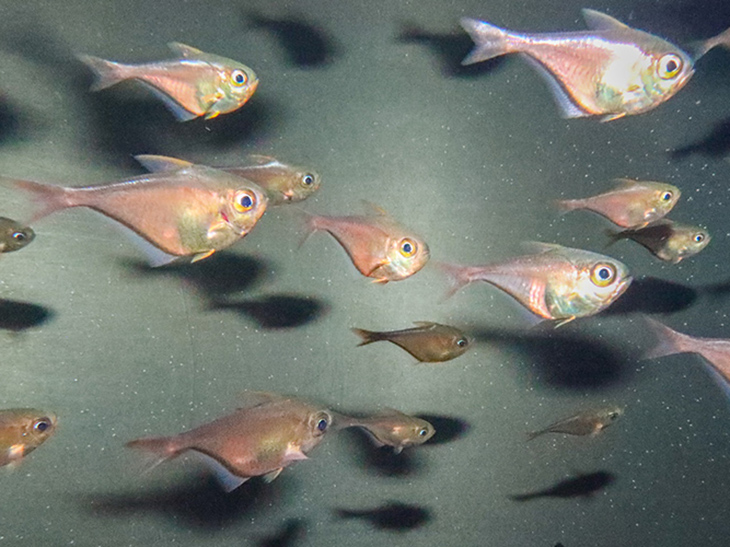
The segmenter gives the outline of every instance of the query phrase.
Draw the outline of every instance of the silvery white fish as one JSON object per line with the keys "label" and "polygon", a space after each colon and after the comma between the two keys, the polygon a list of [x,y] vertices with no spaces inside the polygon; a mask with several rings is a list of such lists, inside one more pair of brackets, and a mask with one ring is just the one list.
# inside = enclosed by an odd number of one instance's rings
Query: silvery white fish
{"label": "silvery white fish", "polygon": [[96,79],[91,89],[97,91],[114,85],[124,80],[133,79],[140,81],[154,91],[179,121],[187,121],[202,116],[208,119],[237,110],[249,100],[258,86],[258,79],[254,71],[249,67],[231,59],[207,53],[181,43],[174,42],[167,45],[181,58],[177,59],[134,65],[124,64],[86,55],[80,55],[79,59],[94,71]]}

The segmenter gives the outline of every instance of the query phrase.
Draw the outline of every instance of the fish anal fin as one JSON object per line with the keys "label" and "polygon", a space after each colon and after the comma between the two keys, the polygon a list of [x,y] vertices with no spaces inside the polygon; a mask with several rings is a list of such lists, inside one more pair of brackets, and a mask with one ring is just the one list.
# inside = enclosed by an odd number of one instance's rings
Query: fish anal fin
{"label": "fish anal fin", "polygon": [[527,54],[521,55],[529,62],[544,79],[553,95],[554,99],[560,110],[562,117],[566,119],[584,117],[589,116],[594,114],[581,108],[563,86],[553,73],[549,70],[541,63]]}
{"label": "fish anal fin", "polygon": [[625,116],[627,114],[624,112],[620,113],[614,113],[603,116],[600,120],[601,123],[604,123],[616,120],[621,118]]}
{"label": "fish anal fin", "polygon": [[565,318],[556,323],[554,328],[558,328],[566,324],[571,322],[576,319],[576,316],[570,316],[572,317]]}
{"label": "fish anal fin", "polygon": [[199,253],[194,256],[191,261],[193,263],[202,260],[211,256],[215,251],[215,249],[206,252],[200,253]]}
{"label": "fish anal fin", "polygon": [[270,483],[274,480],[280,475],[283,470],[283,467],[282,467],[263,475],[263,479],[266,483]]}
{"label": "fish anal fin", "polygon": [[207,454],[192,448],[189,452],[205,465],[214,475],[223,489],[227,492],[231,492],[239,487],[250,478],[248,477],[242,477],[234,474],[218,460]]}

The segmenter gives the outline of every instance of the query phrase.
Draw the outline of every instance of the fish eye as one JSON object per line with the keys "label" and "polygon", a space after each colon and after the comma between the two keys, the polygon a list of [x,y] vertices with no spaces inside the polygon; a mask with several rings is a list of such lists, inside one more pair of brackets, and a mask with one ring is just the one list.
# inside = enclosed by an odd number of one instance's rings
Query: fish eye
{"label": "fish eye", "polygon": [[425,428],[423,428],[419,430],[418,434],[420,437],[424,437],[428,435],[428,430]]}
{"label": "fish eye", "polygon": [[616,269],[613,265],[605,263],[597,263],[592,269],[590,275],[591,282],[600,287],[604,287],[610,285],[614,280],[616,276]]}
{"label": "fish eye", "polygon": [[615,411],[614,411],[609,414],[609,419],[613,421],[614,420],[619,416],[619,413]]}
{"label": "fish eye", "polygon": [[460,338],[456,343],[457,346],[461,348],[465,347],[468,345],[468,341],[464,338]]}
{"label": "fish eye", "polygon": [[247,191],[241,191],[234,197],[234,206],[237,211],[241,213],[248,212],[254,207],[256,203],[256,199],[255,195],[251,192]]}
{"label": "fish eye", "polygon": [[320,431],[324,432],[327,428],[328,424],[327,420],[323,418],[317,423],[317,429]]}
{"label": "fish eye", "polygon": [[415,242],[408,238],[404,238],[400,243],[399,248],[400,253],[405,257],[408,258],[412,257],[417,251],[417,246]]}
{"label": "fish eye", "polygon": [[312,186],[314,184],[315,180],[314,176],[311,174],[305,174],[302,178],[301,182],[303,186],[308,187]]}
{"label": "fish eye", "polygon": [[13,239],[20,242],[24,241],[27,237],[25,233],[21,232],[15,232],[11,235],[12,239]]}
{"label": "fish eye", "polygon": [[52,424],[49,418],[43,418],[36,420],[33,424],[33,429],[39,432],[43,432],[50,428]]}
{"label": "fish eye", "polygon": [[696,243],[700,243],[704,241],[705,237],[706,236],[702,233],[699,233],[694,236],[694,240]]}
{"label": "fish eye", "polygon": [[232,84],[238,87],[245,85],[247,81],[247,77],[244,71],[240,69],[237,69],[232,72],[230,76],[230,80]]}
{"label": "fish eye", "polygon": [[659,62],[658,73],[661,79],[672,79],[681,71],[683,64],[682,60],[677,54],[669,53],[660,58]]}
{"label": "fish eye", "polygon": [[667,191],[663,193],[661,197],[662,201],[668,202],[672,200],[673,196],[673,192],[669,191]]}

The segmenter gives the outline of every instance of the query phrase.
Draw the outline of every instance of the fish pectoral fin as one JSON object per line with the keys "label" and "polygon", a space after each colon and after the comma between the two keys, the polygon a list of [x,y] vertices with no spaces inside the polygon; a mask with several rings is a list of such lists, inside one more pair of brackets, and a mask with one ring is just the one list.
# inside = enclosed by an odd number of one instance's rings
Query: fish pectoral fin
{"label": "fish pectoral fin", "polygon": [[192,258],[191,263],[193,263],[204,259],[207,258],[212,255],[215,251],[216,250],[211,250],[206,252],[197,254]]}
{"label": "fish pectoral fin", "polygon": [[205,115],[205,119],[213,119],[219,116],[220,115],[220,111],[216,110],[217,111],[210,111]]}
{"label": "fish pectoral fin", "polygon": [[179,170],[195,166],[190,162],[176,158],[160,155],[142,154],[134,156],[135,160],[139,162],[144,168],[153,173],[162,172],[169,172]]}
{"label": "fish pectoral fin", "polygon": [[384,277],[377,277],[376,272],[381,268],[391,263],[389,259],[384,259],[376,264],[371,270],[366,273],[366,277],[374,277],[373,283],[387,283],[388,279]]}
{"label": "fish pectoral fin", "polygon": [[262,476],[263,480],[267,483],[270,483],[278,477],[283,470],[283,467],[276,469],[273,471],[266,474]]}
{"label": "fish pectoral fin", "polygon": [[627,114],[625,113],[617,113],[613,114],[610,114],[603,117],[599,120],[603,123],[608,122],[619,119],[625,116]]}
{"label": "fish pectoral fin", "polygon": [[575,319],[576,319],[576,316],[571,316],[571,317],[564,319],[556,324],[554,328],[556,328],[556,329],[568,323],[569,323]]}

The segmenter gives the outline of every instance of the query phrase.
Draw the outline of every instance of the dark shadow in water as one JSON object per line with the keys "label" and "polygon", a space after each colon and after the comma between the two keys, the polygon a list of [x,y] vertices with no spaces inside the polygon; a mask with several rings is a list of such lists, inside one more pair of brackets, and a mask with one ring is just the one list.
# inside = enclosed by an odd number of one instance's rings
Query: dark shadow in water
{"label": "dark shadow in water", "polygon": [[256,544],[260,547],[290,547],[304,538],[306,521],[297,518],[293,518],[287,520],[281,530],[271,536],[264,538]]}
{"label": "dark shadow in water", "polygon": [[355,448],[358,467],[377,475],[391,477],[400,477],[411,476],[421,471],[423,466],[422,462],[418,459],[414,452],[418,451],[418,447],[407,448],[399,454],[395,454],[394,449],[388,446],[377,447],[372,441],[371,436],[359,427],[350,427],[340,434],[350,436],[351,441],[349,444]]}
{"label": "dark shadow in water", "polygon": [[417,417],[427,421],[433,425],[436,432],[433,437],[426,442],[425,445],[434,444],[443,444],[451,442],[466,435],[471,427],[467,421],[458,418],[434,415],[420,414]]}
{"label": "dark shadow in water", "polygon": [[635,279],[623,295],[601,314],[616,315],[640,312],[649,314],[666,313],[673,313],[687,309],[697,301],[698,293],[696,289],[679,284],[651,277]]}
{"label": "dark shadow in water", "polygon": [[0,329],[18,332],[37,327],[53,318],[56,315],[54,311],[46,307],[36,304],[10,300],[0,299]]}
{"label": "dark shadow in water", "polygon": [[682,159],[692,154],[699,154],[715,158],[722,158],[730,154],[730,118],[727,118],[715,124],[709,134],[700,140],[671,151],[670,155],[672,159]]}
{"label": "dark shadow in water", "polygon": [[320,319],[329,309],[328,305],[315,297],[282,294],[278,295],[270,295],[253,300],[237,301],[211,301],[208,309],[217,310],[231,310],[254,320],[260,328],[269,329],[280,329],[298,327]]}
{"label": "dark shadow in water", "polygon": [[260,480],[251,480],[232,492],[227,493],[221,489],[218,483],[213,477],[207,476],[203,478],[199,476],[179,486],[167,486],[158,490],[125,494],[95,495],[85,497],[82,501],[95,516],[100,517],[127,519],[137,514],[157,513],[167,517],[173,522],[195,529],[202,529],[211,533],[222,530],[226,527],[251,520],[252,515],[281,502],[282,494],[280,485],[266,483]]}
{"label": "dark shadow in water", "polygon": [[391,501],[385,505],[376,508],[365,510],[352,510],[338,509],[334,510],[336,516],[342,519],[356,518],[366,520],[373,526],[378,529],[402,532],[411,530],[420,527],[429,522],[432,518],[430,510],[422,506],[406,504]]}
{"label": "dark shadow in water", "polygon": [[0,144],[27,139],[26,125],[31,125],[25,123],[31,121],[14,106],[9,101],[5,96],[0,95]]}
{"label": "dark shadow in water", "polygon": [[141,276],[167,276],[180,278],[191,284],[206,297],[214,301],[231,294],[245,291],[250,289],[264,277],[269,265],[258,258],[230,253],[223,251],[214,254],[206,259],[193,263],[186,262],[176,263],[160,267],[152,267],[142,261],[125,260],[124,263],[129,270]]}
{"label": "dark shadow in water", "polygon": [[545,497],[566,499],[583,497],[588,498],[607,487],[614,482],[616,478],[614,474],[606,471],[598,471],[587,474],[580,474],[570,478],[560,481],[554,485],[545,489],[518,495],[509,496],[514,501],[522,502]]}
{"label": "dark shadow in water", "polygon": [[622,13],[612,12],[613,16],[632,26],[670,39],[686,51],[690,41],[705,39],[718,34],[730,26],[730,4],[725,0],[675,0],[658,3],[653,0],[646,0],[642,2],[632,2],[630,9]]}
{"label": "dark shadow in water", "polygon": [[474,43],[467,33],[463,30],[446,33],[439,33],[429,32],[414,24],[403,24],[397,37],[398,41],[404,43],[412,43],[421,45],[430,51],[437,57],[441,67],[442,75],[449,77],[475,77],[492,71],[504,61],[504,57],[499,57],[482,62],[469,65],[461,65],[462,61],[474,47]]}
{"label": "dark shadow in water", "polygon": [[317,68],[331,63],[339,54],[339,47],[331,36],[322,28],[299,18],[291,17],[268,17],[259,12],[250,10],[244,13],[244,19],[250,28],[261,29],[271,34],[285,51],[289,64],[302,68]]}
{"label": "dark shadow in water", "polygon": [[614,346],[569,330],[570,324],[556,329],[547,330],[535,329],[527,331],[511,331],[500,329],[474,328],[467,332],[475,341],[501,344],[515,349],[525,354],[529,360],[527,373],[537,370],[537,380],[553,387],[583,390],[587,388],[593,389],[615,384],[624,381],[629,372],[626,364],[630,356]]}

